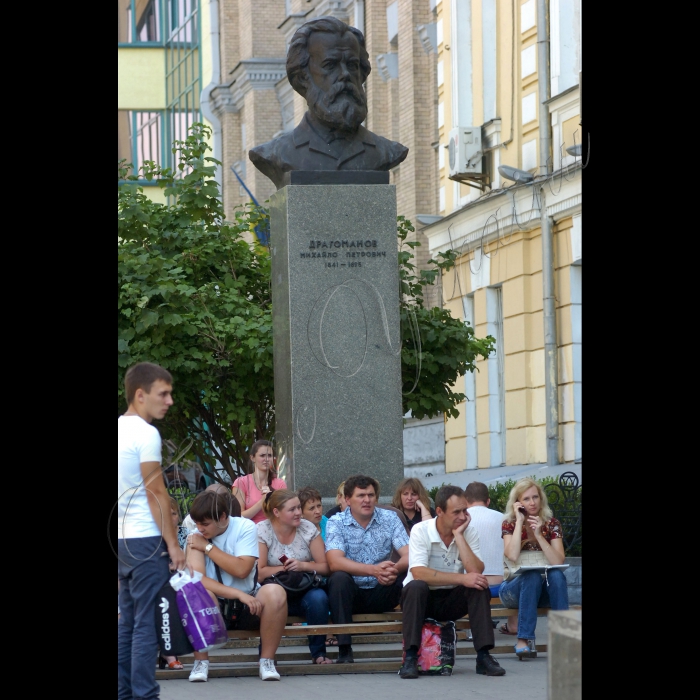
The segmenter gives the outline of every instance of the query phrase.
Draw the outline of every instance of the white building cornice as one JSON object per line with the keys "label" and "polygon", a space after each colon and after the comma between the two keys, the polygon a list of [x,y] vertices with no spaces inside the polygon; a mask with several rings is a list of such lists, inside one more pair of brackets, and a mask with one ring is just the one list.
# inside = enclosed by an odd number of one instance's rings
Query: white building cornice
{"label": "white building cornice", "polygon": [[546,212],[555,222],[581,212],[582,204],[582,168],[578,165],[555,173],[547,180],[538,180],[528,185],[508,188],[490,193],[456,211],[440,220],[421,229],[427,238],[431,255],[451,249],[466,253],[499,237],[507,242],[509,236],[519,231],[529,231],[540,227],[540,187],[545,186]]}
{"label": "white building cornice", "polygon": [[239,110],[229,88],[229,85],[218,85],[211,89],[209,96],[210,103],[210,107],[218,119],[222,119],[224,113],[238,112]]}
{"label": "white building cornice", "polygon": [[331,16],[348,23],[352,24],[351,20],[354,12],[354,8],[355,0],[321,0],[314,9],[314,17]]}
{"label": "white building cornice", "polygon": [[313,8],[305,12],[294,13],[287,16],[283,22],[277,28],[282,31],[285,41],[285,46],[289,47],[292,38],[297,30],[310,19],[309,15],[313,12]]}
{"label": "white building cornice", "polygon": [[250,90],[269,89],[275,89],[276,84],[286,76],[286,58],[251,58],[240,61],[231,72],[232,80],[228,86],[219,86],[219,88],[226,87],[236,107],[235,111],[242,110],[245,96]]}

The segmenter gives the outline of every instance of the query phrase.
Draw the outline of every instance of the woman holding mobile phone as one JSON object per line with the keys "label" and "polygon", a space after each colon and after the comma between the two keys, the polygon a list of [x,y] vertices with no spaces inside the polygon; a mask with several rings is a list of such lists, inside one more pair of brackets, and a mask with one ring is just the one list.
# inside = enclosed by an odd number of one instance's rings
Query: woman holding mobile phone
{"label": "woman holding mobile phone", "polygon": [[[516,563],[521,551],[542,551],[547,561],[554,566],[564,564],[565,556],[561,523],[554,517],[548,503],[546,495],[540,485],[531,478],[524,478],[517,481],[511,490],[506,507],[502,527],[502,535],[504,542],[504,556]],[[568,610],[567,582],[562,570],[550,569],[544,575],[538,571],[525,571],[508,581],[502,583],[499,593],[500,600],[507,608],[518,608],[517,640],[513,650],[520,659],[537,656],[535,645],[535,630],[537,622],[537,608],[548,607],[554,610]]]}
{"label": "woman holding mobile phone", "polygon": [[[280,489],[266,495],[263,508],[268,519],[257,524],[259,549],[258,570],[259,581],[263,581],[267,578],[282,571],[298,571],[328,576],[330,572],[326,559],[324,542],[314,524],[302,518],[302,508],[297,494],[290,490]],[[300,594],[292,595],[276,583],[268,583],[283,590],[287,598],[287,614],[304,616],[309,625],[323,625],[329,622],[329,603],[326,591],[320,587],[314,587]],[[308,635],[308,642],[313,664],[329,664],[333,661],[326,657],[326,635]]]}

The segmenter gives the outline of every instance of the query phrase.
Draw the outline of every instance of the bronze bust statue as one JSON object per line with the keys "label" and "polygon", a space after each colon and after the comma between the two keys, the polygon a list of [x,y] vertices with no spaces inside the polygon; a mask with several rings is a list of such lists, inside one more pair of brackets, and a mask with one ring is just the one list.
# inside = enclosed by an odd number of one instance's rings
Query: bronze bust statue
{"label": "bronze bust statue", "polygon": [[367,100],[363,85],[371,69],[362,32],[333,17],[322,17],[307,22],[295,32],[290,45],[286,63],[287,76],[294,90],[305,97],[309,109],[295,129],[250,150],[249,157],[255,167],[272,180],[279,190],[283,185],[284,173],[294,170],[316,171],[343,170],[387,171],[402,162],[407,156],[408,148],[371,132],[361,125],[367,115]]}

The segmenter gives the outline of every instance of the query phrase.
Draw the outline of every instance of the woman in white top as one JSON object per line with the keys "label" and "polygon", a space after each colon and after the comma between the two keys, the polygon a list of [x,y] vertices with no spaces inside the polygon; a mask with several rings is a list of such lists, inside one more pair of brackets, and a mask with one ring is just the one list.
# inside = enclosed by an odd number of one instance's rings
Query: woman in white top
{"label": "woman in white top", "polygon": [[[299,498],[292,490],[280,489],[267,494],[263,507],[268,519],[257,524],[259,549],[258,572],[260,582],[273,575],[283,571],[308,572],[326,577],[330,574],[326,559],[324,543],[315,525],[303,519]],[[304,616],[309,625],[329,624],[329,605],[326,591],[320,587],[314,587],[304,593],[294,596],[287,593],[288,615]],[[308,641],[313,663],[320,664],[333,663],[326,656],[326,646],[325,635],[309,635]]]}

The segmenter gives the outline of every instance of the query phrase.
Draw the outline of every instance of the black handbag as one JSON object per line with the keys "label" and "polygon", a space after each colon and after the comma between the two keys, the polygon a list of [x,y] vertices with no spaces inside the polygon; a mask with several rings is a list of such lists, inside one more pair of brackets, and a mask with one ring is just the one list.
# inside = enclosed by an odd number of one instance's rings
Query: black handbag
{"label": "black handbag", "polygon": [[262,581],[260,585],[270,584],[274,583],[283,587],[287,592],[288,596],[299,597],[311,589],[322,586],[324,578],[317,574],[309,572],[287,571],[281,571],[276,574],[271,575]]}
{"label": "black handbag", "polygon": [[194,649],[187,636],[185,629],[182,624],[177,603],[177,594],[168,581],[160,590],[156,598],[155,615],[155,621],[159,646],[161,654],[165,656],[178,656],[192,653]]}
{"label": "black handbag", "polygon": [[[219,607],[225,622],[227,630],[233,630],[237,629],[238,621],[245,606],[240,600],[234,599],[224,598],[217,596]],[[220,567],[215,562],[214,564],[218,581],[223,584]],[[257,583],[257,567],[254,582],[255,586]]]}

